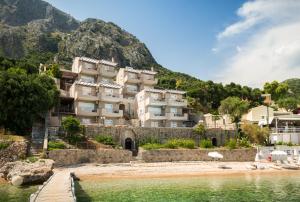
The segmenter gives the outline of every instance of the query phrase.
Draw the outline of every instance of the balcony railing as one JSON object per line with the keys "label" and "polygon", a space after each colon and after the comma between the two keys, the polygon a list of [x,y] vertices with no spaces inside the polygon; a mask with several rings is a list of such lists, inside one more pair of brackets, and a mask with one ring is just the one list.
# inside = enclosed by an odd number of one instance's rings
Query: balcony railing
{"label": "balcony railing", "polygon": [[100,98],[102,101],[113,102],[120,102],[122,100],[123,96],[119,94],[112,94],[102,93],[100,94]]}
{"label": "balcony railing", "polygon": [[80,72],[78,73],[82,73],[92,75],[97,75],[98,73],[97,68],[87,68],[83,66],[80,66]]}
{"label": "balcony railing", "polygon": [[90,101],[97,101],[98,99],[97,93],[95,92],[90,92],[76,91],[75,94],[75,99],[85,100]]}
{"label": "balcony railing", "polygon": [[141,81],[142,80],[138,77],[129,77],[127,74],[124,78],[125,83],[140,83]]}
{"label": "balcony railing", "polygon": [[156,99],[152,97],[148,97],[147,99],[146,97],[145,103],[146,107],[147,105],[158,106],[165,106],[167,104],[165,100],[166,99]]}
{"label": "balcony railing", "polygon": [[98,109],[94,109],[90,111],[85,110],[80,108],[77,108],[76,113],[77,115],[86,116],[99,116],[100,110]]}
{"label": "balcony railing", "polygon": [[289,127],[285,128],[279,127],[281,128],[271,128],[271,132],[274,133],[282,134],[287,133],[300,133],[300,127]]}
{"label": "balcony railing", "polygon": [[103,108],[101,112],[102,117],[103,116],[112,117],[122,117],[123,115],[123,110],[115,110],[111,111],[104,108]]}
{"label": "balcony railing", "polygon": [[171,120],[180,120],[184,121],[188,120],[188,114],[186,113],[182,114],[168,113],[168,119]]}
{"label": "balcony railing", "polygon": [[168,99],[168,105],[173,106],[187,106],[187,100],[183,99],[175,99],[177,100],[172,99]]}
{"label": "balcony railing", "polygon": [[159,113],[147,112],[145,115],[146,120],[152,119],[153,120],[162,120],[166,119],[166,114],[162,113]]}
{"label": "balcony railing", "polygon": [[143,79],[141,79],[144,84],[153,85],[154,85],[158,83],[158,79],[143,77],[141,78]]}
{"label": "balcony railing", "polygon": [[113,69],[107,69],[101,68],[100,73],[102,75],[108,77],[115,77],[117,75],[117,71]]}

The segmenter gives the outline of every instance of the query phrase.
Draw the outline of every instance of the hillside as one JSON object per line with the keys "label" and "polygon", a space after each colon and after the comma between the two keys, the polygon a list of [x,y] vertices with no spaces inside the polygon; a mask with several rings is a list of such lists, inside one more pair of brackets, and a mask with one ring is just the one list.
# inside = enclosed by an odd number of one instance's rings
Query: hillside
{"label": "hillside", "polygon": [[287,83],[291,92],[298,98],[300,98],[300,79],[298,78],[291,78],[293,79],[288,79],[283,82],[286,83]]}

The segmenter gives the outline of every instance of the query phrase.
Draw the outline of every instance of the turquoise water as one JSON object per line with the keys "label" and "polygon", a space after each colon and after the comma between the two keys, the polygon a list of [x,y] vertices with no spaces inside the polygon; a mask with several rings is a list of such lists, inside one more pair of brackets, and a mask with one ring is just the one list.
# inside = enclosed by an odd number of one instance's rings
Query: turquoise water
{"label": "turquoise water", "polygon": [[9,184],[0,183],[0,202],[25,202],[29,201],[30,194],[35,192],[37,190],[37,186],[28,186],[20,188],[13,186]]}
{"label": "turquoise water", "polygon": [[266,175],[250,175],[223,177],[192,177],[170,178],[134,179],[117,179],[93,181],[82,181],[76,184],[76,195],[79,202],[98,201],[113,202],[122,201],[126,202],[145,201],[155,202],[184,201],[222,201],[226,202],[271,201],[295,201],[300,202],[300,173],[289,175],[276,175],[272,174]]}

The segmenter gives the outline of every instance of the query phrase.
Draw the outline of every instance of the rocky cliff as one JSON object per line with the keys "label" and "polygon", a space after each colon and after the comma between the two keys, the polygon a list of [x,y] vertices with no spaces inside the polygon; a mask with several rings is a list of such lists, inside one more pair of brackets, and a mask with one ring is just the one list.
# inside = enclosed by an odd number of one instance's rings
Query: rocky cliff
{"label": "rocky cliff", "polygon": [[21,58],[33,52],[50,52],[56,55],[59,62],[66,63],[70,63],[75,56],[85,56],[97,58],[111,59],[113,56],[117,62],[122,66],[130,65],[139,68],[149,68],[157,63],[145,45],[139,41],[136,37],[122,29],[113,23],[95,19],[88,19],[82,22],[78,21],[69,15],[55,8],[48,3],[40,0],[2,0],[0,3],[0,56],[4,56],[14,58]]}

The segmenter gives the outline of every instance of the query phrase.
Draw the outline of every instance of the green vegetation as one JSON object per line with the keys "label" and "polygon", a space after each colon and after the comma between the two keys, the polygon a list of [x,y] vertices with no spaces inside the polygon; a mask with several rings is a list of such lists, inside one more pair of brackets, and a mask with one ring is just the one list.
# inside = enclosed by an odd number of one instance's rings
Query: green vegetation
{"label": "green vegetation", "polygon": [[146,144],[160,144],[160,142],[158,138],[153,137],[149,136],[150,137],[147,137],[139,141],[139,145],[142,146]]}
{"label": "green vegetation", "polygon": [[282,98],[277,101],[278,106],[281,108],[283,108],[287,110],[287,111],[291,111],[297,108],[297,106],[300,102],[299,99],[294,98],[296,97],[285,97],[287,98]]}
{"label": "green vegetation", "polygon": [[226,144],[226,146],[230,149],[236,149],[237,147],[237,141],[234,139],[230,139]]}
{"label": "green vegetation", "polygon": [[278,99],[286,97],[288,93],[289,88],[288,84],[284,83],[280,83],[276,81],[274,81],[270,83],[268,82],[265,83],[263,88],[265,93],[271,94],[273,100],[277,101]]}
{"label": "green vegetation", "polygon": [[239,139],[237,139],[237,143],[239,147],[242,147],[247,148],[251,147],[251,144],[247,137],[243,137]]}
{"label": "green vegetation", "polygon": [[107,135],[97,135],[95,138],[96,141],[103,144],[107,145],[111,145],[111,146],[115,145],[115,144],[112,137]]}
{"label": "green vegetation", "polygon": [[29,163],[34,163],[38,161],[38,158],[31,156],[27,158],[26,161],[31,162]]}
{"label": "green vegetation", "polygon": [[201,139],[200,146],[202,148],[213,148],[213,146],[212,141],[207,139],[203,139],[202,141]]}
{"label": "green vegetation", "polygon": [[9,147],[10,145],[10,143],[8,142],[0,142],[0,150],[3,150]]}
{"label": "green vegetation", "polygon": [[30,133],[31,126],[34,120],[44,114],[56,104],[59,96],[59,92],[56,87],[54,80],[50,77],[44,74],[42,75],[37,74],[38,68],[35,66],[22,60],[17,61],[3,58],[0,57],[0,126],[11,131],[22,135]]}
{"label": "green vegetation", "polygon": [[298,99],[299,101],[300,97],[300,79],[298,78],[292,78],[294,79],[290,79],[283,81],[285,82],[282,82],[287,84],[289,88],[289,92],[291,95],[292,96]]}
{"label": "green vegetation", "polygon": [[63,142],[59,141],[49,141],[48,144],[48,150],[52,150],[65,149],[65,144]]}
{"label": "green vegetation", "polygon": [[194,126],[194,130],[193,128],[194,133],[201,137],[205,137],[206,129],[204,125],[205,124],[198,124],[195,128]]}
{"label": "green vegetation", "polygon": [[195,147],[195,141],[191,139],[187,139],[182,138],[178,139],[172,139],[168,140],[165,144],[153,143],[147,143],[141,146],[147,150],[156,149],[165,148],[172,149],[183,148],[194,149]]}
{"label": "green vegetation", "polygon": [[80,141],[84,140],[84,136],[83,136],[79,134],[81,131],[80,121],[76,118],[72,116],[67,116],[69,117],[64,118],[62,122],[62,126],[64,130],[65,131],[67,136],[66,136],[69,142],[70,143],[75,144],[79,142]]}
{"label": "green vegetation", "polygon": [[239,123],[243,114],[247,112],[249,108],[249,104],[248,102],[237,97],[229,97],[221,101],[221,104],[219,108],[219,112],[222,114],[229,114],[230,117],[232,122],[236,124],[236,128],[238,132],[239,128]]}
{"label": "green vegetation", "polygon": [[294,146],[299,146],[296,144],[291,143],[293,142],[288,142],[278,141],[278,143],[277,141],[275,145],[281,145]]}
{"label": "green vegetation", "polygon": [[245,124],[241,127],[243,135],[251,142],[260,145],[264,145],[268,144],[267,139],[268,141],[269,135],[270,133],[268,128],[262,128],[257,125],[251,124]]}

